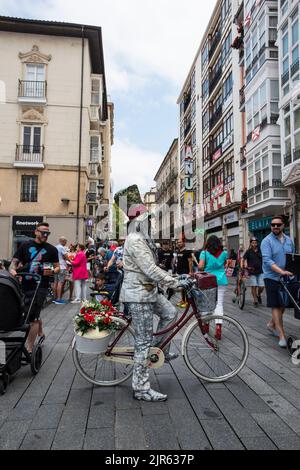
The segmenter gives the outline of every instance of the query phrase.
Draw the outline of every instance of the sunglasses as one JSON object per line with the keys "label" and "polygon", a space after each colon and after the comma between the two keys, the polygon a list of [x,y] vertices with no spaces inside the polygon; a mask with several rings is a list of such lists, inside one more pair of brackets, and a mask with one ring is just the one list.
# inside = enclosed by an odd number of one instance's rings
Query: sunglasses
{"label": "sunglasses", "polygon": [[51,232],[46,231],[42,231],[38,230],[38,232],[40,232],[43,237],[47,237],[51,235]]}
{"label": "sunglasses", "polygon": [[273,223],[271,225],[272,228],[279,228],[283,226],[283,224],[279,224]]}

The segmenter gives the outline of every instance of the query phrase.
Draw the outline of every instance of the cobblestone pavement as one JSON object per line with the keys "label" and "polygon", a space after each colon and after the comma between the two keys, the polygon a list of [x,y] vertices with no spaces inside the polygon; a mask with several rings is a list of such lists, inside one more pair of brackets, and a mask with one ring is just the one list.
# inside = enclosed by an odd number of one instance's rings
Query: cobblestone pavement
{"label": "cobblestone pavement", "polygon": [[[187,368],[181,357],[152,374],[152,386],[168,394],[169,400],[163,403],[149,403],[133,401],[130,381],[115,388],[97,388],[84,381],[76,372],[71,358],[71,343],[73,336],[72,318],[78,309],[76,305],[51,305],[42,313],[47,337],[44,346],[44,364],[38,375],[33,378],[28,367],[19,371],[10,385],[5,396],[0,397],[0,449],[51,449],[136,450],[142,449],[157,450],[240,449],[300,449],[300,366],[293,365],[288,353],[277,346],[277,340],[265,329],[270,311],[264,307],[256,308],[251,304],[249,290],[245,311],[240,311],[231,301],[231,287],[226,296],[226,312],[241,322],[249,335],[250,345],[250,355],[246,366],[238,376],[224,384],[209,384],[200,382]],[[285,318],[286,331],[300,337],[300,325],[289,311]],[[172,346],[173,350],[180,347],[180,337]]]}

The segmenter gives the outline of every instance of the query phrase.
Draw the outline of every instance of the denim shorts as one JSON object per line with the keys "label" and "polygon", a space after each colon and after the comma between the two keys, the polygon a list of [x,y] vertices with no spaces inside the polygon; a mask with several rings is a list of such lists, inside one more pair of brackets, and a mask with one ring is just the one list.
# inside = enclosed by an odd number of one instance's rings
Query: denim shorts
{"label": "denim shorts", "polygon": [[252,287],[263,287],[265,286],[263,274],[260,274],[256,275],[251,275],[249,279],[249,286]]}

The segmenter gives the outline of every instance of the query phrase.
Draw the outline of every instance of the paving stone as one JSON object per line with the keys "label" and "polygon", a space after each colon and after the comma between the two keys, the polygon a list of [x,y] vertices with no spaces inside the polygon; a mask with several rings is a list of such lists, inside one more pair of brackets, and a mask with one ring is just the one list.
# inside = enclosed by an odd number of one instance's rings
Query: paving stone
{"label": "paving stone", "polygon": [[122,426],[116,425],[115,429],[116,447],[117,450],[143,450],[147,448],[147,445],[144,432],[143,427],[136,425],[127,426]]}
{"label": "paving stone", "polygon": [[235,398],[229,391],[219,390],[212,390],[211,395],[214,400],[222,411],[222,413],[227,420],[233,428],[236,434],[240,437],[253,437],[266,436],[263,432],[255,422],[251,415],[243,408]]}
{"label": "paving stone", "polygon": [[300,437],[296,436],[283,436],[277,437],[276,435],[273,440],[275,444],[278,448],[280,450],[300,450]]}
{"label": "paving stone", "polygon": [[56,434],[51,448],[53,450],[82,450],[84,444],[85,434],[85,429],[80,431],[73,429],[59,429]]}
{"label": "paving stone", "polygon": [[140,404],[141,409],[143,417],[144,416],[151,416],[155,415],[168,414],[169,412],[167,402],[147,402],[141,401]]}
{"label": "paving stone", "polygon": [[85,408],[75,407],[68,408],[66,407],[62,415],[59,425],[58,430],[61,431],[67,431],[71,432],[80,431],[84,431],[86,427],[89,411],[89,410]]}
{"label": "paving stone", "polygon": [[256,438],[242,438],[242,442],[243,444],[247,450],[277,450],[277,448],[275,445],[269,438],[265,437],[260,437]]}
{"label": "paving stone", "polygon": [[29,431],[26,436],[20,448],[22,450],[50,450],[52,445],[53,440],[56,432],[54,429],[48,429],[46,430],[39,430]]}
{"label": "paving stone", "polygon": [[11,412],[9,416],[9,421],[29,420],[34,418],[39,408],[42,401],[42,397],[36,398],[38,397],[33,397],[35,398],[25,398],[20,400],[18,404]]}
{"label": "paving stone", "polygon": [[167,403],[170,413],[171,421],[174,427],[177,431],[177,438],[182,449],[191,450],[210,450],[211,448],[210,444],[199,421],[195,415],[194,411],[187,400],[179,399],[169,399]]}
{"label": "paving stone", "polygon": [[146,448],[152,450],[179,450],[180,446],[177,437],[176,431],[169,420],[168,421],[164,420],[160,424],[157,422],[155,423],[149,416],[149,420],[145,416],[145,421],[144,428],[146,443]]}
{"label": "paving stone", "polygon": [[64,410],[64,405],[42,405],[38,410],[32,423],[30,427],[31,430],[46,430],[55,429],[58,427],[62,414]]}
{"label": "paving stone", "polygon": [[285,424],[283,420],[274,413],[273,413],[264,414],[252,413],[252,416],[257,423],[264,431],[268,436],[272,439],[277,436],[296,436],[293,430]]}
{"label": "paving stone", "polygon": [[143,423],[143,421],[141,409],[133,409],[129,410],[117,410],[116,415],[116,427],[129,426],[135,426],[142,427]]}
{"label": "paving stone", "polygon": [[0,434],[0,450],[17,450],[21,445],[27,433],[30,426],[31,422],[30,420],[24,421],[19,420],[18,422],[13,421],[11,422],[8,421],[2,426]]}
{"label": "paving stone", "polygon": [[247,410],[259,413],[268,412],[269,408],[263,400],[257,396],[257,394],[253,391],[245,384],[239,379],[237,383],[234,383],[229,381],[226,385],[231,392],[237,399]]}
{"label": "paving stone", "polygon": [[108,451],[116,449],[115,444],[115,437],[114,428],[107,428],[103,429],[88,429],[85,436],[83,450],[103,450]]}
{"label": "paving stone", "polygon": [[116,416],[116,411],[114,407],[108,405],[102,404],[97,405],[99,406],[92,406],[89,411],[88,421],[87,428],[92,429],[113,428],[115,424]]}
{"label": "paving stone", "polygon": [[244,447],[237,435],[234,432],[231,427],[225,419],[211,419],[209,420],[205,420],[201,423],[203,427],[205,433],[211,445],[214,450],[244,450]]}
{"label": "paving stone", "polygon": [[140,408],[140,406],[139,401],[133,399],[133,395],[131,385],[129,386],[123,386],[125,385],[116,388],[116,408],[119,409],[129,409]]}

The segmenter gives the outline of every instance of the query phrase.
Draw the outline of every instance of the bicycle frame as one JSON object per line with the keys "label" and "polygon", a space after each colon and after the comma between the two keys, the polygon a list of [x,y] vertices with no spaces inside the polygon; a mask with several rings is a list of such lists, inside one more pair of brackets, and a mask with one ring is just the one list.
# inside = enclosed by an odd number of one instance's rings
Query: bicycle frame
{"label": "bicycle frame", "polygon": [[[185,310],[180,317],[174,324],[167,328],[159,331],[153,334],[154,338],[155,337],[163,336],[171,332],[171,334],[159,345],[159,349],[164,350],[165,348],[172,340],[177,334],[191,319],[194,315],[197,318],[199,325],[203,335],[204,335],[202,319],[197,317],[197,309],[194,301],[192,296],[188,296],[187,300],[188,304]],[[132,323],[132,319],[129,319],[126,327],[121,330],[119,335],[115,339],[113,343],[109,347],[105,355],[108,356],[113,355],[112,351],[122,336],[128,328]],[[132,357],[133,352],[123,352],[116,355],[120,356]],[[215,345],[206,339],[209,345],[215,349]],[[192,311],[188,316],[188,313],[192,306]]]}

